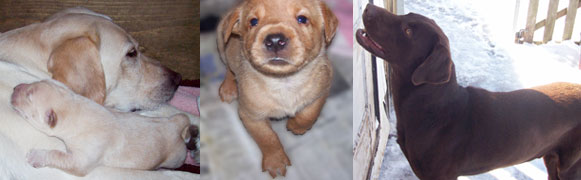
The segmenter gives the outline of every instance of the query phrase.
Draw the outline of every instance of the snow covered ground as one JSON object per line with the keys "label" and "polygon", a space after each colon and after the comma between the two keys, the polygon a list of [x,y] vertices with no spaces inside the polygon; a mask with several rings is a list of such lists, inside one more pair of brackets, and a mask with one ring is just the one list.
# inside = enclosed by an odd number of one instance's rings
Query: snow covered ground
{"label": "snow covered ground", "polygon": [[[412,12],[424,15],[433,19],[437,22],[448,36],[452,53],[452,57],[456,67],[458,82],[463,86],[474,86],[483,88],[493,91],[508,91],[561,81],[581,83],[581,72],[579,66],[581,47],[570,41],[558,43],[553,42],[540,46],[528,44],[521,45],[513,43],[515,31],[523,28],[529,1],[521,0],[520,5],[519,21],[513,22],[516,0],[475,0],[471,1],[461,0],[434,0],[430,1],[414,0],[405,0],[404,7],[406,13]],[[530,162],[510,167],[495,170],[480,175],[463,177],[459,179],[482,180],[534,180],[547,178],[546,171],[542,160],[537,159]],[[398,180],[416,179],[394,138],[390,138],[382,166],[381,179]],[[579,41],[581,28],[581,13],[578,13],[573,34],[573,40]],[[538,21],[546,16],[548,0],[540,0]],[[554,39],[560,40],[562,35],[563,17],[556,24]],[[536,32],[535,41],[543,36],[543,28]],[[567,1],[562,0],[559,9],[567,8]],[[393,120],[391,134],[395,135],[395,122]],[[392,118],[396,115],[392,112]]]}

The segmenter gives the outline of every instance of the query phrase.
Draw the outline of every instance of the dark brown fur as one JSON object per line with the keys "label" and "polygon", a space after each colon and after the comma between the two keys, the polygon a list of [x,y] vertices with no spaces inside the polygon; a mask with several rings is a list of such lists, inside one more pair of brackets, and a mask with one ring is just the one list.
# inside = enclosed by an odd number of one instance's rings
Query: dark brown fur
{"label": "dark brown fur", "polygon": [[356,39],[363,47],[389,62],[393,68],[391,80],[395,109],[397,117],[398,142],[416,175],[421,179],[455,179],[459,176],[483,173],[493,169],[518,164],[543,156],[551,180],[562,179],[581,179],[581,102],[581,85],[566,83],[555,83],[530,89],[525,89],[509,92],[493,92],[473,87],[462,87],[457,84],[454,65],[451,59],[447,37],[433,20],[413,13],[397,16],[375,6],[368,6],[362,16],[366,30],[358,30]]}

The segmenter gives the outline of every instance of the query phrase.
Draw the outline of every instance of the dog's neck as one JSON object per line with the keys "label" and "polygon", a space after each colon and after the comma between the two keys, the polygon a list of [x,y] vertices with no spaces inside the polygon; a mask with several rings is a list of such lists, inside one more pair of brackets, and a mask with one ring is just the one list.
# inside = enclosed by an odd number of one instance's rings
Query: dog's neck
{"label": "dog's neck", "polygon": [[[442,84],[426,84],[414,85],[411,80],[413,71],[393,66],[393,73],[390,78],[390,86],[393,94],[393,98],[395,109],[398,119],[402,119],[400,116],[402,111],[410,111],[422,109],[440,109],[433,106],[440,106],[463,104],[467,102],[458,102],[463,99],[460,97],[466,96],[467,92],[465,88],[458,85],[457,83],[454,66],[452,67],[451,76],[449,82]],[[423,102],[420,104],[409,104],[412,102]],[[404,117],[404,119],[413,119],[413,117]],[[445,94],[449,96],[441,96]],[[407,114],[414,114],[412,113],[404,113]]]}

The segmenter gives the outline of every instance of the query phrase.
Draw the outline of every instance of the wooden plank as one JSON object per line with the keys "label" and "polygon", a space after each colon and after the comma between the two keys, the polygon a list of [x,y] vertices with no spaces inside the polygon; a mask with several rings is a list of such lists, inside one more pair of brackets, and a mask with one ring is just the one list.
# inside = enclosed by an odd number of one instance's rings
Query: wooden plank
{"label": "wooden plank", "polygon": [[157,0],[142,1],[136,0],[117,0],[113,1],[107,0],[82,1],[74,0],[44,1],[46,0],[21,0],[17,1],[7,0],[0,0],[0,33],[30,24],[40,22],[47,17],[61,10],[72,7],[81,6],[106,15],[112,18],[115,23],[122,27],[136,39],[145,50],[145,54],[160,61],[164,65],[177,72],[181,73],[184,79],[200,79],[200,73],[199,64],[200,56],[199,48],[200,42],[199,29],[200,23],[199,12],[200,0],[177,0],[173,1]]}
{"label": "wooden plank", "polygon": [[[541,28],[546,25],[546,20],[543,19],[542,21],[538,22],[535,26],[535,31]],[[566,15],[567,15],[568,11],[567,9],[563,9],[557,13],[557,19],[558,19]],[[577,6],[577,8],[580,8],[581,6],[581,0],[579,0],[579,2]]]}
{"label": "wooden plank", "polygon": [[513,29],[512,27],[513,32],[516,32],[518,20],[519,18],[520,4],[520,0],[516,0],[514,12],[513,17]]}
{"label": "wooden plank", "polygon": [[546,21],[546,23],[543,38],[543,43],[545,43],[551,40],[553,35],[554,27],[557,16],[557,13],[559,0],[550,0]]}
{"label": "wooden plank", "polygon": [[[354,44],[354,70],[353,75],[354,79],[358,79],[358,81],[354,81],[354,96],[353,100],[354,108],[354,119],[356,119],[353,124],[359,126],[355,126],[357,131],[356,137],[354,137],[353,162],[353,179],[358,180],[364,180],[369,178],[370,171],[376,150],[376,134],[377,122],[376,120],[373,102],[373,92],[372,94],[373,84],[371,70],[371,55],[360,46]],[[353,5],[354,7],[354,22],[353,20],[354,29],[363,27],[361,16],[365,6],[369,3],[368,0],[356,0]]]}
{"label": "wooden plank", "polygon": [[563,36],[563,40],[570,40],[572,35],[577,9],[577,7],[580,5],[579,0],[570,0],[568,8],[567,16],[566,16],[564,32]]}
{"label": "wooden plank", "polygon": [[373,119],[369,117],[370,113],[370,109],[367,107],[364,113],[364,117],[361,118],[362,122],[358,131],[358,141],[354,144],[353,166],[354,171],[353,174],[353,179],[358,180],[362,180],[367,179],[369,170],[370,161],[372,160],[373,150],[373,142],[375,141],[375,137]]}
{"label": "wooden plank", "polygon": [[530,43],[532,43],[534,35],[536,22],[536,18],[538,10],[538,6],[539,0],[530,0],[529,5],[527,16],[526,30],[524,34],[524,41]]}
{"label": "wooden plank", "polygon": [[386,8],[389,12],[396,13],[397,13],[397,0],[384,0],[385,10]]}

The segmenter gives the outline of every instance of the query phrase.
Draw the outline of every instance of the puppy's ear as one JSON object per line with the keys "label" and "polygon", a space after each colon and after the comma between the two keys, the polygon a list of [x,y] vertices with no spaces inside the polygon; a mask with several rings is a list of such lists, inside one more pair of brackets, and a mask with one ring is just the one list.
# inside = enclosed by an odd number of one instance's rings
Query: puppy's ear
{"label": "puppy's ear", "polygon": [[443,84],[449,82],[450,78],[451,78],[453,62],[452,63],[451,57],[448,46],[444,43],[437,43],[429,56],[425,59],[423,63],[416,68],[412,75],[412,83],[416,86],[426,83],[429,84]]}
{"label": "puppy's ear", "polygon": [[101,62],[98,48],[99,42],[99,38],[95,34],[69,39],[64,41],[51,52],[48,64],[48,71],[52,74],[52,78],[63,83],[70,88],[76,93],[91,99],[100,104],[104,104],[106,90],[104,74]]}
{"label": "puppy's ear", "polygon": [[218,43],[222,44],[226,44],[228,41],[231,34],[239,34],[241,26],[240,22],[241,12],[241,6],[239,6],[234,9],[224,16],[220,22],[217,29],[218,37]]}
{"label": "puppy's ear", "polygon": [[324,31],[325,39],[327,46],[331,42],[336,32],[338,24],[339,21],[332,11],[324,2],[320,2],[320,5],[324,21]]}

